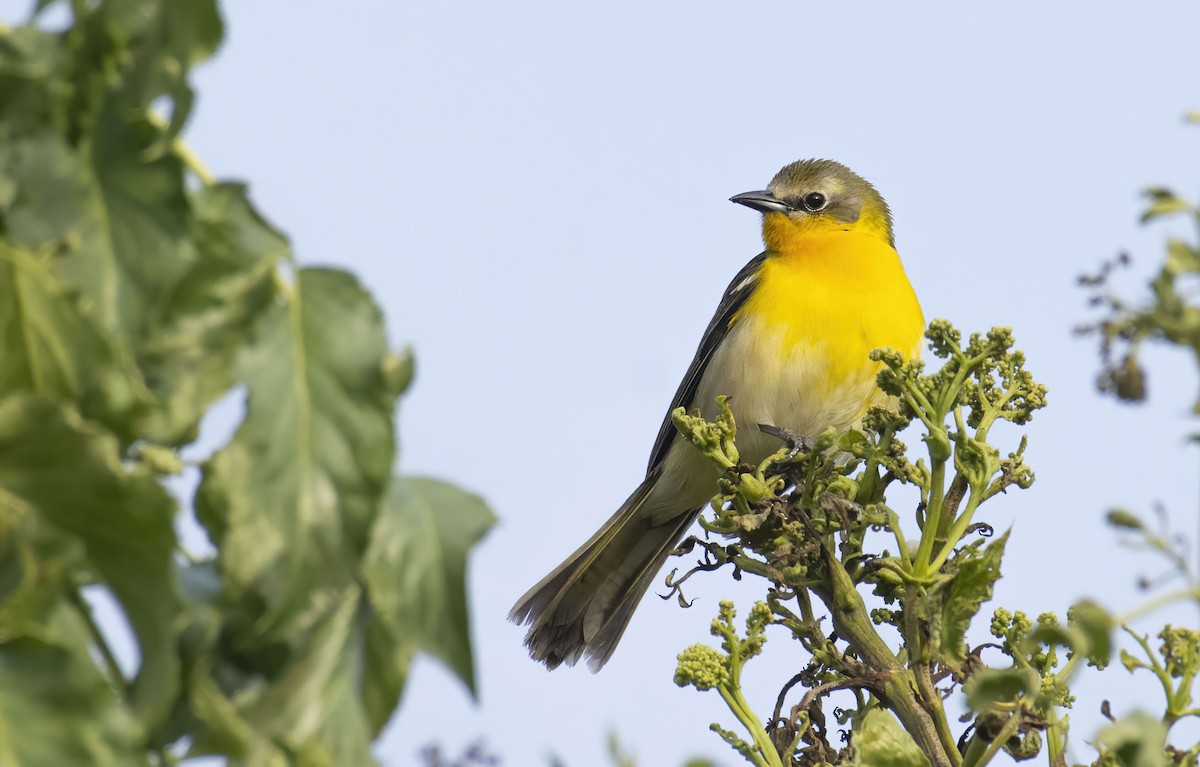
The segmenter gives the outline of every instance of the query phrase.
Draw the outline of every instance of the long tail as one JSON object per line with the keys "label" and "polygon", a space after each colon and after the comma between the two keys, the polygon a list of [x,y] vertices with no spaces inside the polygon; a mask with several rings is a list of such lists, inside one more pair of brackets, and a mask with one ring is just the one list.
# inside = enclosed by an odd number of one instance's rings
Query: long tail
{"label": "long tail", "polygon": [[509,614],[510,621],[531,625],[524,641],[532,657],[552,669],[564,663],[573,665],[586,654],[591,671],[598,671],[610,658],[633,613],[667,556],[694,521],[698,510],[687,511],[656,525],[641,510],[649,497],[657,476],[653,472],[596,534],[519,600]]}

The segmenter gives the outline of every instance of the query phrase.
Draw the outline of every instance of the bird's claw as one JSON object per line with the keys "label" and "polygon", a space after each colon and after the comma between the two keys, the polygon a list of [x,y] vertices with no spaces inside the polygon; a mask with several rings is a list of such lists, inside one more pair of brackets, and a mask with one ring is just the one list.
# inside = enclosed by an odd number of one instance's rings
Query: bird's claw
{"label": "bird's claw", "polygon": [[768,424],[758,424],[759,430],[765,434],[778,438],[789,447],[789,452],[773,464],[777,467],[783,467],[792,462],[800,453],[813,450],[815,446],[813,439],[806,435],[800,434],[786,427],[780,427]]}

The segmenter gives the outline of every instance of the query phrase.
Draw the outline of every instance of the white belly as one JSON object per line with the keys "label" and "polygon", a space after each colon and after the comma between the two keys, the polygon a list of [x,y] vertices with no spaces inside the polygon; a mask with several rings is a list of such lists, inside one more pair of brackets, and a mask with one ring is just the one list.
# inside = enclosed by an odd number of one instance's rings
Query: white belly
{"label": "white belly", "polygon": [[758,424],[784,427],[804,436],[816,436],[831,426],[840,432],[856,426],[870,405],[887,399],[875,387],[876,364],[865,358],[859,372],[848,379],[832,380],[829,371],[829,356],[839,352],[820,344],[798,346],[783,352],[782,331],[776,328],[763,328],[761,319],[750,317],[736,324],[714,355],[698,387],[695,403],[710,420],[717,414],[716,397],[723,394],[731,395],[730,405],[738,425],[737,444],[744,460],[752,464],[763,460],[782,446],[779,440],[759,432]]}
{"label": "white belly", "polygon": [[[832,351],[817,345],[796,347],[784,354],[780,331],[762,327],[758,318],[746,318],[735,324],[710,361],[698,387],[692,408],[698,407],[708,420],[714,420],[718,413],[716,397],[727,394],[737,425],[736,443],[743,461],[755,465],[785,446],[779,439],[760,432],[758,424],[783,427],[804,436],[816,436],[831,426],[840,432],[856,427],[870,405],[888,401],[875,385],[876,364],[864,359],[860,374],[834,382],[828,372],[828,356]],[[698,506],[716,494],[717,469],[691,445],[677,437],[664,459],[661,486],[662,516],[677,514],[679,501]],[[674,503],[668,503],[668,496],[674,496]]]}

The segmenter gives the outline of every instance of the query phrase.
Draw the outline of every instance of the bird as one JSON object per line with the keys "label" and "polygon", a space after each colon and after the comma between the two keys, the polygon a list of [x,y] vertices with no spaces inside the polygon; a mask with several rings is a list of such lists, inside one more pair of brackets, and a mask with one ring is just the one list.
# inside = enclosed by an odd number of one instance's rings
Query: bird
{"label": "bird", "polygon": [[652,448],[645,478],[616,512],[587,541],[519,599],[508,616],[512,622],[529,626],[524,642],[532,658],[551,669],[586,657],[592,672],[598,671],[611,657],[634,612],[662,565],[718,489],[718,470],[675,430],[670,413],[681,406],[715,420],[718,396],[725,395],[737,423],[776,428],[739,428],[736,444],[745,463],[757,464],[782,448],[778,433],[815,437],[831,427],[842,433],[857,426],[872,405],[890,405],[874,381],[880,365],[869,358],[872,349],[888,347],[912,359],[918,358],[925,325],[922,310],[894,245],[892,216],[886,201],[871,183],[836,161],[810,158],[785,165],[763,190],[734,195],[730,200],[761,213],[764,251],[747,263],[729,283],[671,403]]}

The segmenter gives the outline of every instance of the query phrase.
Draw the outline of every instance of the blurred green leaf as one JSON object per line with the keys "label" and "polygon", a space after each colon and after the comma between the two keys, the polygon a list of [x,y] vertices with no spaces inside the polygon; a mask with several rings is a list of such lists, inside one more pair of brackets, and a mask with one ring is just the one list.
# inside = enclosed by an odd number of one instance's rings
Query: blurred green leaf
{"label": "blurred green leaf", "polygon": [[[150,767],[140,741],[141,730],[134,718],[124,709],[89,657],[86,646],[81,642],[59,645],[28,637],[0,643],[0,763],[8,767],[40,767],[78,765],[93,767]],[[65,614],[55,618],[61,622],[73,622],[77,636],[85,636],[85,628]]]}
{"label": "blurred green leaf", "polygon": [[1154,187],[1145,190],[1144,195],[1151,201],[1141,216],[1141,221],[1146,222],[1164,216],[1180,212],[1192,211],[1193,207],[1184,200],[1175,195],[1173,191],[1165,188]]}
{"label": "blurred green leaf", "polygon": [[90,190],[87,219],[79,223],[79,245],[64,260],[64,269],[77,287],[93,297],[100,317],[109,327],[131,339],[136,347],[156,330],[156,318],[163,315],[176,287],[190,265],[193,245],[190,241],[189,205],[185,192],[182,162],[173,154],[163,154],[147,162],[146,153],[161,137],[161,130],[147,119],[105,112],[93,136],[93,166],[88,169]]}
{"label": "blurred green leaf", "polygon": [[356,585],[330,594],[308,613],[316,629],[293,642],[286,665],[264,685],[262,676],[251,673],[241,686],[229,689],[239,666],[218,647],[206,648],[190,679],[190,706],[204,727],[193,731],[192,755],[224,754],[251,764],[289,764],[296,754],[303,754],[302,763],[341,765],[373,764],[368,745],[380,732],[397,705],[415,646],[397,635],[374,614]]}
{"label": "blurred green leaf", "polygon": [[[143,118],[105,113],[92,140],[90,162],[72,148],[66,138],[49,129],[7,137],[8,151],[0,151],[0,173],[12,186],[12,197],[5,211],[5,231],[16,245],[34,252],[54,252],[57,277],[84,297],[87,309],[108,332],[132,345],[154,332],[153,318],[161,313],[189,263],[189,207],[184,189],[182,164],[170,153],[147,161],[142,154],[159,139],[162,131]],[[0,138],[8,131],[0,126]]]}
{"label": "blurred green leaf", "polygon": [[1111,756],[1122,767],[1164,767],[1168,764],[1165,754],[1167,728],[1160,720],[1145,713],[1138,711],[1109,725],[1098,734],[1096,742],[1103,754]]}
{"label": "blurred green leaf", "polygon": [[258,732],[223,688],[231,688],[240,683],[245,687],[261,691],[262,677],[255,674],[263,669],[237,669],[222,650],[221,576],[212,560],[183,567],[180,578],[187,607],[188,624],[181,633],[180,649],[183,668],[184,697],[173,713],[173,718],[156,735],[155,741],[166,745],[185,737],[189,740],[188,756],[224,755],[235,764],[258,765],[265,767],[290,767],[286,754],[267,734]]}
{"label": "blurred green leaf", "polygon": [[82,544],[73,536],[63,534],[23,505],[11,505],[0,502],[0,621],[0,643],[23,637],[33,637],[49,642],[61,640],[53,632],[50,616],[64,603],[68,590],[75,587],[74,573],[85,566],[86,558]]}
{"label": "blurred green leaf", "polygon": [[1086,652],[1091,663],[1100,668],[1106,667],[1111,660],[1113,644],[1112,634],[1115,624],[1113,616],[1097,603],[1085,600],[1073,606],[1069,612],[1069,624],[1081,633],[1087,642]]}
{"label": "blurred green leaf", "polygon": [[172,107],[170,122],[156,150],[165,149],[166,143],[178,135],[190,114],[195,95],[188,79],[189,68],[208,59],[215,52],[223,37],[224,30],[215,0],[171,0],[167,2],[148,2],[144,0],[108,0],[98,10],[99,27],[120,35],[126,53],[119,61],[127,80],[120,104],[124,107],[145,108],[161,95],[170,98]]}
{"label": "blurred green leaf", "polygon": [[[258,320],[237,367],[250,392],[247,416],[231,443],[205,464],[196,510],[219,545],[219,571],[230,587],[221,596],[238,604],[226,620],[211,674],[216,686],[201,677],[211,737],[236,740],[242,750],[307,754],[319,764],[366,764],[369,743],[387,721],[399,699],[420,631],[398,615],[382,615],[374,596],[362,593],[359,568],[372,559],[367,550],[393,546],[388,536],[411,534],[389,526],[390,504],[384,499],[395,448],[392,425],[396,389],[383,370],[388,354],[380,310],[350,275],[335,270],[305,269],[294,286],[284,286],[273,306]],[[237,676],[255,668],[266,672],[270,683],[265,686]],[[393,569],[385,578],[394,582],[403,576]],[[437,606],[454,617],[457,608]]]}
{"label": "blurred green leaf", "polygon": [[361,696],[372,738],[381,731],[398,705],[407,680],[407,674],[413,658],[418,648],[416,639],[407,632],[407,627],[398,626],[393,618],[381,616],[372,605],[365,622],[365,663],[373,672],[363,677],[362,682]]}
{"label": "blurred green leaf", "polygon": [[1026,637],[1031,653],[1038,643],[1050,646],[1060,646],[1068,648],[1076,648],[1082,636],[1075,634],[1063,626],[1055,624],[1038,624]]}
{"label": "blurred green leaf", "polygon": [[[89,234],[101,236],[89,206],[95,186],[84,164],[66,138],[43,123],[19,133],[20,127],[6,118],[0,126],[0,175],[5,181],[5,193],[0,198],[5,235],[18,248],[38,253],[67,251],[84,247],[83,237]],[[97,264],[96,275],[103,273]]]}
{"label": "blurred green leaf", "polygon": [[289,256],[287,240],[261,218],[249,201],[243,184],[221,184],[202,188],[192,195],[193,228],[196,250],[185,273],[162,306],[162,314],[155,319],[160,331],[140,345],[138,357],[150,387],[162,400],[162,407],[146,430],[158,441],[174,445],[194,440],[200,419],[208,406],[232,386],[235,354],[247,337],[253,321],[266,309],[274,295],[275,268]]}
{"label": "blurred green leaf", "polygon": [[54,254],[54,276],[80,297],[82,307],[119,343],[132,347],[155,331],[156,318],[165,313],[174,289],[189,266],[194,249],[189,236],[189,206],[184,189],[182,164],[170,153],[147,162],[141,154],[160,137],[161,131],[145,119],[106,114],[93,138],[89,163],[58,133],[46,129],[26,135],[11,135],[0,123],[0,138],[7,138],[0,152],[0,174],[12,189],[3,214],[6,234],[16,246],[30,252]]}
{"label": "blurred green leaf", "polygon": [[626,751],[623,747],[615,731],[609,731],[606,738],[607,744],[608,755],[613,767],[636,767],[636,761],[632,754]]}
{"label": "blurred green leaf", "polygon": [[[434,480],[393,480],[395,399],[412,383],[413,354],[389,351],[380,309],[353,277],[337,270],[294,268],[285,237],[258,214],[241,184],[216,184],[178,137],[195,101],[189,70],[215,52],[224,34],[216,0],[101,0],[60,5],[73,20],[63,32],[0,28],[0,593],[0,665],[0,697],[0,764],[144,764],[147,750],[217,755],[248,766],[373,764],[369,747],[397,706],[414,652],[434,652],[473,688],[465,587],[466,554],[493,521],[480,499]],[[194,440],[208,406],[239,382],[247,389],[247,415],[233,439],[204,465],[194,509],[217,549],[216,559],[180,565],[173,525],[177,506],[155,477],[183,469],[177,449]],[[131,626],[139,648],[138,673],[129,690],[81,594],[81,585],[111,591]],[[48,743],[9,745],[16,728]]]}
{"label": "blurred green leaf", "polygon": [[[30,26],[5,30],[0,36],[0,123],[5,130],[24,131],[32,128],[41,129],[47,124],[48,106],[55,96],[46,86],[55,76],[63,62],[60,37]],[[8,202],[0,194],[0,206]]]}
{"label": "blurred green leaf", "polygon": [[1142,520],[1135,514],[1125,509],[1112,509],[1107,513],[1106,518],[1107,523],[1116,528],[1132,530],[1144,530],[1145,526]]}
{"label": "blurred green leaf", "polygon": [[967,629],[983,603],[991,599],[995,582],[1001,576],[1000,565],[1009,534],[1007,530],[1003,535],[994,540],[979,553],[960,555],[963,560],[947,589],[941,622],[942,632],[942,648],[948,658],[960,664],[966,661],[967,651],[965,639]]}
{"label": "blurred green leaf", "polygon": [[985,668],[974,673],[964,686],[967,697],[967,705],[976,712],[986,712],[993,709],[993,704],[1000,702],[1011,702],[1021,695],[1034,696],[1040,689],[1040,680],[1036,672],[1029,668],[1011,668],[1007,669]]}
{"label": "blurred green leaf", "polygon": [[[103,7],[103,21],[120,30],[121,34],[129,38],[129,46],[142,60],[130,64],[134,70],[171,69],[183,71],[208,59],[217,49],[225,33],[215,0],[172,0],[168,3],[139,0],[109,0]],[[156,93],[145,94],[152,98]]]}
{"label": "blurred green leaf", "polygon": [[180,605],[172,554],[175,548],[173,500],[148,473],[125,471],[118,454],[116,439],[86,423],[65,408],[32,395],[18,394],[0,400],[0,485],[7,497],[61,532],[79,539],[86,552],[88,563],[120,602],[137,637],[142,661],[132,693],[140,715],[151,722],[160,718],[177,688],[178,662],[175,653],[175,621]]}
{"label": "blurred green leaf", "polygon": [[56,399],[78,402],[85,416],[97,419],[127,439],[136,433],[137,416],[153,401],[127,351],[121,349],[80,309],[78,300],[55,277],[46,258],[0,243],[0,356],[6,361],[0,368],[0,395],[21,391],[33,391]]}
{"label": "blurred green leaf", "polygon": [[370,756],[369,745],[375,734],[360,702],[360,688],[374,671],[366,664],[363,621],[367,618],[360,612],[360,594],[357,587],[350,586],[343,592],[332,594],[317,615],[317,628],[284,673],[268,688],[247,691],[238,707],[257,735],[267,736],[281,745],[303,764],[353,765],[375,764]]}
{"label": "blurred green leaf", "polygon": [[1163,270],[1174,275],[1185,274],[1200,271],[1200,252],[1190,244],[1181,240],[1170,238],[1167,245],[1167,258]]}
{"label": "blurred green leaf", "polygon": [[442,659],[475,694],[474,666],[470,649],[466,579],[467,554],[496,519],[481,498],[435,478],[396,477],[377,523],[363,566],[363,576],[369,588],[371,603],[384,620],[400,635],[410,637],[420,649]]}
{"label": "blurred green leaf", "polygon": [[260,318],[237,366],[248,389],[247,416],[230,443],[203,465],[203,478],[195,500],[198,516],[218,545],[221,570],[238,590],[248,590],[264,600],[269,612],[254,630],[267,634],[301,617],[315,596],[328,589],[340,590],[355,581],[355,564],[364,549],[387,484],[395,450],[392,420],[395,399],[382,378],[381,363],[387,351],[381,312],[350,274],[333,270],[305,269],[270,310]]}
{"label": "blurred green leaf", "polygon": [[859,767],[922,767],[931,763],[910,736],[891,713],[879,708],[873,708],[854,724],[851,741],[855,754],[850,764]]}

